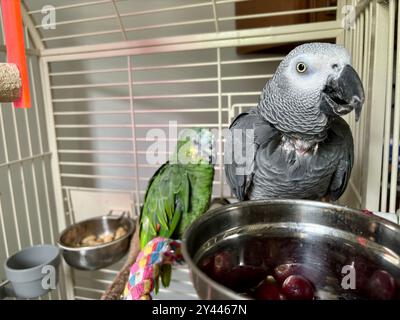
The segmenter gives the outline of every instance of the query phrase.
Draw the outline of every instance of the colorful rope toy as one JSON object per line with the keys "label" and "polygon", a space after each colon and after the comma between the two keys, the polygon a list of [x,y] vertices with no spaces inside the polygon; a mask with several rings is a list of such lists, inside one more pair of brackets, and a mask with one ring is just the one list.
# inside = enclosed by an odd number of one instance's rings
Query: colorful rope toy
{"label": "colorful rope toy", "polygon": [[158,237],[151,240],[143,249],[139,254],[135,262],[130,269],[130,275],[123,294],[123,300],[152,300],[151,293],[154,290],[156,294],[158,293],[160,277],[164,287],[168,287],[171,276],[171,267],[174,262],[180,263],[184,260],[181,254],[181,242],[179,241]]}

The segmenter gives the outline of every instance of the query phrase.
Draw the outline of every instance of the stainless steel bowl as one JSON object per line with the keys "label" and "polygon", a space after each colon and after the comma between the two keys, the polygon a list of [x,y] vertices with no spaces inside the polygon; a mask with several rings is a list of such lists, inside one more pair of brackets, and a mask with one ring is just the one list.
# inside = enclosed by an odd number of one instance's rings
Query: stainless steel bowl
{"label": "stainless steel bowl", "polygon": [[[130,218],[123,216],[116,216],[108,215],[90,219],[71,225],[61,233],[58,244],[62,251],[65,261],[72,267],[83,270],[95,270],[106,267],[120,260],[128,252],[130,239],[134,231],[135,227],[134,221]],[[123,227],[127,233],[119,239],[106,243],[94,246],[79,246],[80,242],[87,236],[92,235],[98,236],[105,233],[114,233],[119,227]]]}
{"label": "stainless steel bowl", "polygon": [[[245,299],[243,296],[213,280],[199,269],[198,264],[201,259],[223,247],[228,243],[233,250],[245,249],[240,253],[241,257],[246,254],[257,258],[257,250],[264,250],[263,244],[242,247],[249,235],[261,237],[268,239],[280,239],[281,245],[266,248],[270,260],[279,263],[298,262],[315,264],[325,270],[341,267],[337,263],[350,264],[352,260],[357,260],[359,255],[380,266],[391,273],[395,279],[398,293],[400,285],[400,226],[375,216],[367,215],[361,211],[319,202],[300,200],[268,200],[266,201],[248,201],[222,207],[209,212],[198,219],[188,228],[183,237],[183,255],[190,268],[192,281],[200,299]],[[302,242],[299,246],[293,245],[293,240]],[[336,298],[329,295],[325,298],[332,299]]]}

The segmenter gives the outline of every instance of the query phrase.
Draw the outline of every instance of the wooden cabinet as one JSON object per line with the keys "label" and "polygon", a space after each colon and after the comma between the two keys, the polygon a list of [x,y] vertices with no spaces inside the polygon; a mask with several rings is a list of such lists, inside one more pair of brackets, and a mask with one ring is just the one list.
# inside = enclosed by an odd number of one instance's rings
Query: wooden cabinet
{"label": "wooden cabinet", "polygon": [[[238,16],[259,14],[293,10],[298,10],[315,8],[336,6],[337,2],[336,0],[287,0],[283,1],[271,0],[253,0],[251,1],[240,2],[236,3],[236,15]],[[288,25],[334,20],[336,17],[336,10],[331,11],[326,11],[315,13],[307,13],[268,17],[244,19],[236,20],[236,29],[246,29]],[[282,53],[286,52],[299,43],[292,43],[290,44],[278,44],[238,47],[238,53],[241,54],[251,53],[261,51],[275,53]]]}

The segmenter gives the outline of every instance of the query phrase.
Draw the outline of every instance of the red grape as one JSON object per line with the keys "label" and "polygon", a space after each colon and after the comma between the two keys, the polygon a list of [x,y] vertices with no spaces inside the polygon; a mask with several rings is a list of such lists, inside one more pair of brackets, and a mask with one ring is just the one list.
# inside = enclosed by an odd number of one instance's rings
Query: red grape
{"label": "red grape", "polygon": [[214,274],[217,274],[224,273],[232,269],[233,265],[233,261],[231,253],[227,251],[223,251],[218,253],[214,256]]}
{"label": "red grape", "polygon": [[321,276],[319,271],[300,263],[289,263],[285,264],[282,264],[274,268],[274,276],[277,281],[281,284],[291,275],[300,275],[302,276],[314,284],[320,280]]}
{"label": "red grape", "polygon": [[213,271],[214,261],[214,257],[212,256],[206,258],[201,260],[200,265],[199,264],[200,269],[208,275],[211,275]]}
{"label": "red grape", "polygon": [[222,284],[226,282],[227,275],[229,271],[231,271],[234,265],[233,260],[232,254],[228,251],[221,251],[216,254],[212,256],[207,257],[201,260],[199,264],[200,269],[204,272],[210,277],[216,281]]}
{"label": "red grape", "polygon": [[262,268],[251,266],[243,265],[238,266],[234,266],[230,272],[226,274],[224,284],[230,288],[234,290],[239,292],[243,292],[254,287],[260,283],[266,276],[266,271]]}
{"label": "red grape", "polygon": [[266,248],[264,244],[264,243],[259,240],[251,240],[246,243],[243,249],[243,263],[246,265],[256,266],[258,267],[262,266],[264,261],[263,261],[265,256],[267,255]]}
{"label": "red grape", "polygon": [[290,300],[312,300],[314,296],[314,292],[313,285],[305,278],[299,275],[292,275],[287,277],[282,286],[282,291],[285,296]]}
{"label": "red grape", "polygon": [[255,294],[256,299],[263,300],[282,300],[282,296],[280,287],[279,286],[274,279],[271,281],[268,276],[268,279],[263,281],[256,289]]}
{"label": "red grape", "polygon": [[389,300],[394,298],[396,289],[395,279],[387,272],[383,270],[378,270],[374,272],[369,281],[369,292],[370,298],[380,300]]}

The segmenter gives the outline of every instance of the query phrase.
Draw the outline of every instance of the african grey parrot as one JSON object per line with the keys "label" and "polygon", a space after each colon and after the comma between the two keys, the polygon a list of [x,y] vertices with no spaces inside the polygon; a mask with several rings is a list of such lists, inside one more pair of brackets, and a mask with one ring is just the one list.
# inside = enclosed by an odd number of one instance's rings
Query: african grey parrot
{"label": "african grey parrot", "polygon": [[324,198],[333,201],[339,198],[345,190],[352,170],[354,153],[352,134],[348,125],[340,116],[355,110],[356,120],[359,119],[364,99],[363,85],[358,75],[350,64],[350,56],[346,49],[338,45],[326,43],[311,43],[298,46],[289,53],[280,64],[272,78],[266,84],[261,93],[258,106],[250,111],[239,114],[233,121],[230,127],[230,134],[225,147],[225,167],[226,177],[232,191],[239,200],[282,198],[310,199],[319,200]]}

